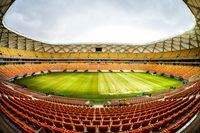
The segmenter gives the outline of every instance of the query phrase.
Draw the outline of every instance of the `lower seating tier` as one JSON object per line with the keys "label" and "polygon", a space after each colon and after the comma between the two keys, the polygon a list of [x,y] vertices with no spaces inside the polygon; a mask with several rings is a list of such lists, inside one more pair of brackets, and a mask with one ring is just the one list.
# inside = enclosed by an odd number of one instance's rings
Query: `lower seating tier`
{"label": "lower seating tier", "polygon": [[0,109],[3,114],[12,123],[20,130],[24,132],[36,132],[41,129],[41,128],[47,132],[125,132],[129,131],[130,132],[147,133],[152,131],[155,132],[176,132],[182,127],[197,113],[200,108],[200,81],[196,81],[191,85],[180,92],[169,96],[161,100],[155,100],[153,101],[126,106],[116,107],[111,107],[97,108],[82,106],[81,107],[64,105],[58,104],[37,99],[28,96],[10,88],[2,82],[0,85]]}
{"label": "lower seating tier", "polygon": [[169,75],[173,75],[187,79],[192,77],[196,75],[200,75],[200,67],[198,66],[190,66],[174,65],[154,64],[135,64],[115,63],[106,64],[86,63],[73,63],[65,64],[59,63],[61,64],[34,64],[14,65],[4,65],[0,66],[0,74],[1,74],[9,78],[16,76],[21,76],[34,73],[48,71],[55,71],[53,70],[66,71],[85,70],[92,70],[90,71],[98,70],[102,70],[118,71],[122,70],[124,71],[129,70],[137,71],[135,70],[140,70],[167,74]]}

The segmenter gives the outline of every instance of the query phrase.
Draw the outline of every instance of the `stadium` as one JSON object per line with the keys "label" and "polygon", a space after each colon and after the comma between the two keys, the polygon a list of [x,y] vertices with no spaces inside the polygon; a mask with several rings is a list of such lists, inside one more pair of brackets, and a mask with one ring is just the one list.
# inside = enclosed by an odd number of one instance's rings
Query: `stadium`
{"label": "stadium", "polygon": [[4,16],[15,0],[1,0],[0,3],[0,90],[0,132],[5,133],[25,132],[32,133],[67,132],[65,133],[88,132],[102,132],[141,133],[160,132],[164,133],[185,132],[200,132],[200,28],[200,0],[183,0],[184,3],[194,16],[195,20],[195,26],[191,29],[179,35],[144,45],[138,45],[107,43],[81,44],[65,44],[55,45],[35,40],[12,31],[7,28],[3,22]]}

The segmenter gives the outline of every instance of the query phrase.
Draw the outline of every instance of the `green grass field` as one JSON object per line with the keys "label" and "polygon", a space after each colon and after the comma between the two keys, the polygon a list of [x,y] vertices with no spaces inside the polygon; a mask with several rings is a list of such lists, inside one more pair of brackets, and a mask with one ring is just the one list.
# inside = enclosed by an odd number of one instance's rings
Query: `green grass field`
{"label": "green grass field", "polygon": [[40,92],[53,94],[76,98],[81,98],[93,100],[103,100],[117,98],[124,98],[136,96],[144,92],[149,93],[154,93],[169,90],[170,87],[176,87],[182,85],[182,82],[174,79],[161,76],[153,75],[145,73],[127,72],[112,72],[114,73],[108,72],[103,73],[93,72],[89,72],[85,73],[81,72],[59,72],[55,73],[51,73],[32,77],[29,77],[17,80],[14,82],[29,89]]}

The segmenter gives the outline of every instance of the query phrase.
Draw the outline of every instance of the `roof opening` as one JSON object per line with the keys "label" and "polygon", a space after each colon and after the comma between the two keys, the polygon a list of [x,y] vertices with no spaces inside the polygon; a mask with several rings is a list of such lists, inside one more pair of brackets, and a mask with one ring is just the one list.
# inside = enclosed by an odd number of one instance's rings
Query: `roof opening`
{"label": "roof opening", "polygon": [[3,22],[7,28],[17,33],[32,39],[52,44],[62,44],[99,43],[120,43],[143,44],[148,43],[180,34],[194,27],[195,23],[194,17],[183,1],[179,0],[138,0],[86,0],[82,1],[78,0],[61,0],[57,1],[53,0],[16,0],[12,6],[9,9],[4,17]]}

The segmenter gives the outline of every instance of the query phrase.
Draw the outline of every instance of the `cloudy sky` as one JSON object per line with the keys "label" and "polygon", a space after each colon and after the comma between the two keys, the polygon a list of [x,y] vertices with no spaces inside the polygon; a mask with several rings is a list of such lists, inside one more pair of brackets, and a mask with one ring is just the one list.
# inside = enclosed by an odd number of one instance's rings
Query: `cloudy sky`
{"label": "cloudy sky", "polygon": [[4,17],[3,21],[6,27],[27,37],[37,40],[54,44],[81,43],[107,42],[110,43],[124,43],[143,44],[158,40],[179,34],[191,28],[195,25],[194,17],[182,0],[16,0]]}

